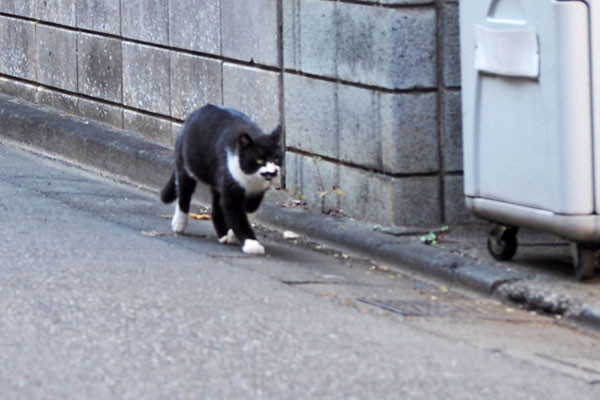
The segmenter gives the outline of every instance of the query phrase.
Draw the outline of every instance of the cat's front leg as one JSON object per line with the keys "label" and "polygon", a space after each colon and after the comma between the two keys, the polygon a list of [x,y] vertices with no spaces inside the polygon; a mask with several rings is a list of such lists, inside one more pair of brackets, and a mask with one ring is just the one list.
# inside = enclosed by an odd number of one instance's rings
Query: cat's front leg
{"label": "cat's front leg", "polygon": [[247,254],[255,254],[253,255],[265,254],[265,248],[258,242],[250,224],[246,212],[246,206],[243,194],[240,197],[230,194],[223,196],[221,207],[223,213],[227,224],[242,244],[242,251]]}
{"label": "cat's front leg", "polygon": [[218,191],[213,188],[212,193],[212,217],[213,225],[217,234],[219,242],[223,244],[240,244],[240,243],[232,229],[229,228],[226,222],[224,214],[221,207],[221,197]]}
{"label": "cat's front leg", "polygon": [[247,254],[260,255],[261,255],[265,254],[265,250],[263,246],[256,240],[250,239],[246,239],[242,248],[242,251]]}

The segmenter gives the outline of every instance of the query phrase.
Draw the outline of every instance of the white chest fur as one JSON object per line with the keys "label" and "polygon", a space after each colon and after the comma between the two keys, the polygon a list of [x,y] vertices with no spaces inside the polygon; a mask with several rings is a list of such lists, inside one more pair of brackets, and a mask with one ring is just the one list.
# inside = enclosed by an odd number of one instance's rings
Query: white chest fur
{"label": "white chest fur", "polygon": [[240,166],[238,155],[229,151],[227,154],[227,165],[229,172],[236,182],[249,194],[257,194],[265,191],[270,186],[270,181],[266,180],[261,174],[262,171],[260,169],[253,174],[249,175],[243,172]]}

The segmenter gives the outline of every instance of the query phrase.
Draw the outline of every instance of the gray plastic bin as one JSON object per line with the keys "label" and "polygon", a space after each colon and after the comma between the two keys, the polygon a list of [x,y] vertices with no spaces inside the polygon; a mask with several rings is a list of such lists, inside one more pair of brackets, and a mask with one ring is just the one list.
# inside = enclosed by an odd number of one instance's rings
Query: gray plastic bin
{"label": "gray plastic bin", "polygon": [[518,227],[522,226],[555,233],[572,241],[576,276],[580,279],[590,278],[594,273],[600,237],[600,0],[574,1],[546,0],[460,0],[460,25],[463,119],[464,178],[467,208],[480,217],[501,224],[490,233],[488,247],[493,256],[499,259],[510,259],[516,252]]}

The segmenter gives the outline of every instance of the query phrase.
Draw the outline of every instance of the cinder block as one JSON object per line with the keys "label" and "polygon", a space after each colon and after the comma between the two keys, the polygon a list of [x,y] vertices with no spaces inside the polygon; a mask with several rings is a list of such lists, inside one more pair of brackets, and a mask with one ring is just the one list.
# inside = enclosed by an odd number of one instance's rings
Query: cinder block
{"label": "cinder block", "polygon": [[169,3],[169,38],[171,46],[185,49],[198,51],[211,54],[221,54],[220,15],[219,0],[176,0]]}
{"label": "cinder block", "polygon": [[74,92],[77,92],[77,33],[71,31],[49,26],[37,25],[36,31],[37,45],[37,78],[38,82],[54,87]]}
{"label": "cinder block", "polygon": [[338,61],[337,76],[344,80],[393,89],[435,87],[437,78],[436,55],[436,16],[434,8],[391,8],[375,7],[345,3],[336,3],[338,8],[337,19],[337,44],[336,57]]}
{"label": "cinder block", "polygon": [[443,32],[442,36],[443,50],[443,77],[445,86],[450,87],[457,87],[461,86],[460,63],[459,24],[458,8],[458,4],[445,4],[442,9],[443,23]]}
{"label": "cinder block", "polygon": [[380,140],[383,154],[383,171],[396,174],[427,173],[438,171],[440,167],[439,162],[439,150],[437,94],[433,93],[409,93],[405,94],[387,94],[382,96],[381,110],[382,132]]}
{"label": "cinder block", "polygon": [[337,96],[335,83],[318,80],[293,74],[285,73],[284,78],[284,98],[286,133],[286,145],[296,149],[331,158],[339,159],[339,149],[336,101]]}
{"label": "cinder block", "polygon": [[207,103],[222,104],[222,94],[221,89],[222,73],[221,62],[216,60],[174,52],[171,52],[171,115],[175,118],[183,120],[193,111]]}
{"label": "cinder block", "polygon": [[122,107],[110,105],[86,99],[80,98],[78,105],[78,114],[83,117],[99,122],[105,123],[118,128],[123,128],[123,111]]}
{"label": "cinder block", "polygon": [[444,164],[446,172],[451,171],[463,171],[462,131],[461,94],[459,91],[445,91],[443,95],[444,103],[443,123],[444,135],[443,149],[444,157]]}
{"label": "cinder block", "polygon": [[385,172],[397,174],[422,173],[438,171],[437,98],[436,94],[391,94],[339,84],[337,109],[339,125],[340,160]]}
{"label": "cinder block", "polygon": [[0,49],[0,73],[15,77],[26,79],[33,81],[36,80],[35,26],[33,23],[19,20],[14,18],[0,17]]}
{"label": "cinder block", "polygon": [[315,0],[292,0],[283,2],[283,56],[285,68],[324,76],[335,77],[336,73],[336,9],[335,2]]}
{"label": "cinder block", "polygon": [[75,96],[66,94],[52,90],[44,88],[39,88],[37,93],[36,100],[37,103],[74,115],[78,115],[78,103],[79,99]]}
{"label": "cinder block", "polygon": [[140,113],[128,110],[123,110],[123,129],[139,133],[152,142],[166,146],[172,146],[172,130],[170,121]]}
{"label": "cinder block", "polygon": [[223,63],[223,104],[240,110],[252,118],[265,132],[269,132],[280,124],[280,74],[273,72],[238,65],[229,63]]}
{"label": "cinder block", "polygon": [[170,116],[170,85],[169,81],[170,71],[170,56],[168,51],[148,46],[123,42],[122,46],[123,68],[123,101],[125,105],[135,108]]}
{"label": "cinder block", "polygon": [[[339,122],[338,127],[340,159],[346,162],[363,166],[372,169],[382,170],[383,163],[382,156],[382,136],[387,126],[397,127],[382,119],[382,103],[387,95],[375,91],[344,85],[336,84],[337,92],[335,108],[337,115],[329,116]],[[304,118],[311,118],[307,114]]]}
{"label": "cinder block", "polygon": [[326,213],[340,207],[341,196],[336,189],[339,187],[339,165],[326,161],[317,156],[313,157],[305,156],[290,152],[286,152],[286,187],[294,197],[300,197],[305,200],[310,207],[314,208]]}
{"label": "cinder block", "polygon": [[277,12],[278,2],[271,0],[221,0],[221,13],[223,56],[245,61],[253,61],[259,64],[264,64],[274,66],[279,66],[279,25]]}
{"label": "cinder block", "polygon": [[174,148],[175,144],[177,138],[181,132],[183,127],[183,123],[179,123],[173,122],[171,125],[171,142],[169,146],[167,147]]}
{"label": "cinder block", "polygon": [[284,1],[283,13],[284,51],[284,64],[286,68],[323,76],[340,78],[347,81],[393,89],[402,89],[435,87],[437,83],[436,52],[436,16],[434,7],[400,8],[376,7],[354,3],[304,0]]}
{"label": "cinder block", "polygon": [[123,37],[135,39],[142,41],[159,44],[168,44],[169,26],[168,2],[163,0],[125,0],[121,2],[121,30]]}
{"label": "cinder block", "polygon": [[78,1],[76,6],[77,20],[77,27],[94,31],[103,32],[118,35],[122,32],[120,24],[121,16],[121,0],[87,0],[85,1]]}
{"label": "cinder block", "polygon": [[37,16],[40,20],[73,27],[76,25],[76,0],[55,0],[51,1],[45,0],[37,0],[36,5]]}
{"label": "cinder block", "polygon": [[0,0],[0,12],[13,15],[29,17],[30,18],[35,18],[35,0]]}
{"label": "cinder block", "polygon": [[389,177],[358,169],[344,166],[339,166],[340,170],[339,185],[344,194],[341,198],[341,209],[347,215],[360,220],[364,220],[385,225],[391,225],[394,221],[394,208],[395,180]]}
{"label": "cinder block", "polygon": [[341,160],[347,163],[360,165],[366,168],[397,174],[426,173],[439,170],[438,151],[439,143],[437,129],[437,94],[392,94],[300,76],[288,73],[285,77],[285,114],[287,138],[287,146],[319,155]]}
{"label": "cinder block", "polygon": [[395,179],[395,207],[393,224],[400,226],[434,226],[442,222],[440,206],[439,177],[413,177],[411,178]]}
{"label": "cinder block", "polygon": [[29,84],[14,80],[8,78],[0,77],[0,92],[6,95],[17,97],[30,102],[35,102],[37,94],[38,87],[34,85]]}
{"label": "cinder block", "polygon": [[363,2],[375,4],[397,5],[403,5],[426,4],[430,4],[434,3],[434,0],[363,0]]}
{"label": "cinder block", "polygon": [[80,33],[78,37],[78,68],[79,92],[94,97],[118,103],[122,102],[122,62],[121,41],[94,35]]}
{"label": "cinder block", "polygon": [[[285,187],[294,195],[299,192],[302,184],[301,175],[302,166],[301,164],[302,162],[301,155],[288,151],[285,154],[284,160],[285,164],[284,168],[285,172]],[[0,79],[0,91],[2,87],[1,85],[2,81]]]}
{"label": "cinder block", "polygon": [[463,177],[460,174],[455,176],[445,176],[445,215],[444,222],[451,225],[481,222],[467,210],[465,202]]}

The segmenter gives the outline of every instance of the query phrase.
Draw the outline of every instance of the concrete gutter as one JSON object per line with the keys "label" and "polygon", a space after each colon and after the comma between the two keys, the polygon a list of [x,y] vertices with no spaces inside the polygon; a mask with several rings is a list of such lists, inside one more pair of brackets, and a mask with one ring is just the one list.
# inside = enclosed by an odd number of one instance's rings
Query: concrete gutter
{"label": "concrete gutter", "polygon": [[[586,291],[596,291],[598,302],[591,304],[579,295],[580,291],[572,277],[558,276],[558,282],[555,278],[539,279],[540,271],[536,270],[536,277],[528,268],[516,268],[510,264],[499,264],[484,255],[484,250],[476,247],[485,242],[485,236],[479,234],[471,238],[471,248],[477,251],[478,257],[461,255],[459,249],[448,246],[427,246],[420,241],[418,232],[410,230],[399,235],[392,235],[374,230],[371,225],[353,220],[328,216],[300,207],[284,208],[276,204],[285,199],[285,194],[271,191],[258,216],[258,221],[281,230],[290,230],[337,249],[397,268],[440,278],[449,283],[463,286],[508,301],[520,303],[526,308],[557,314],[583,326],[600,329],[600,286],[596,277],[591,283],[583,284]],[[145,141],[138,135],[95,122],[89,121],[11,97],[0,95],[0,137],[63,159],[114,175],[120,179],[156,190],[166,182],[172,169],[172,151],[161,146]],[[200,202],[208,204],[208,190],[199,194]]]}

